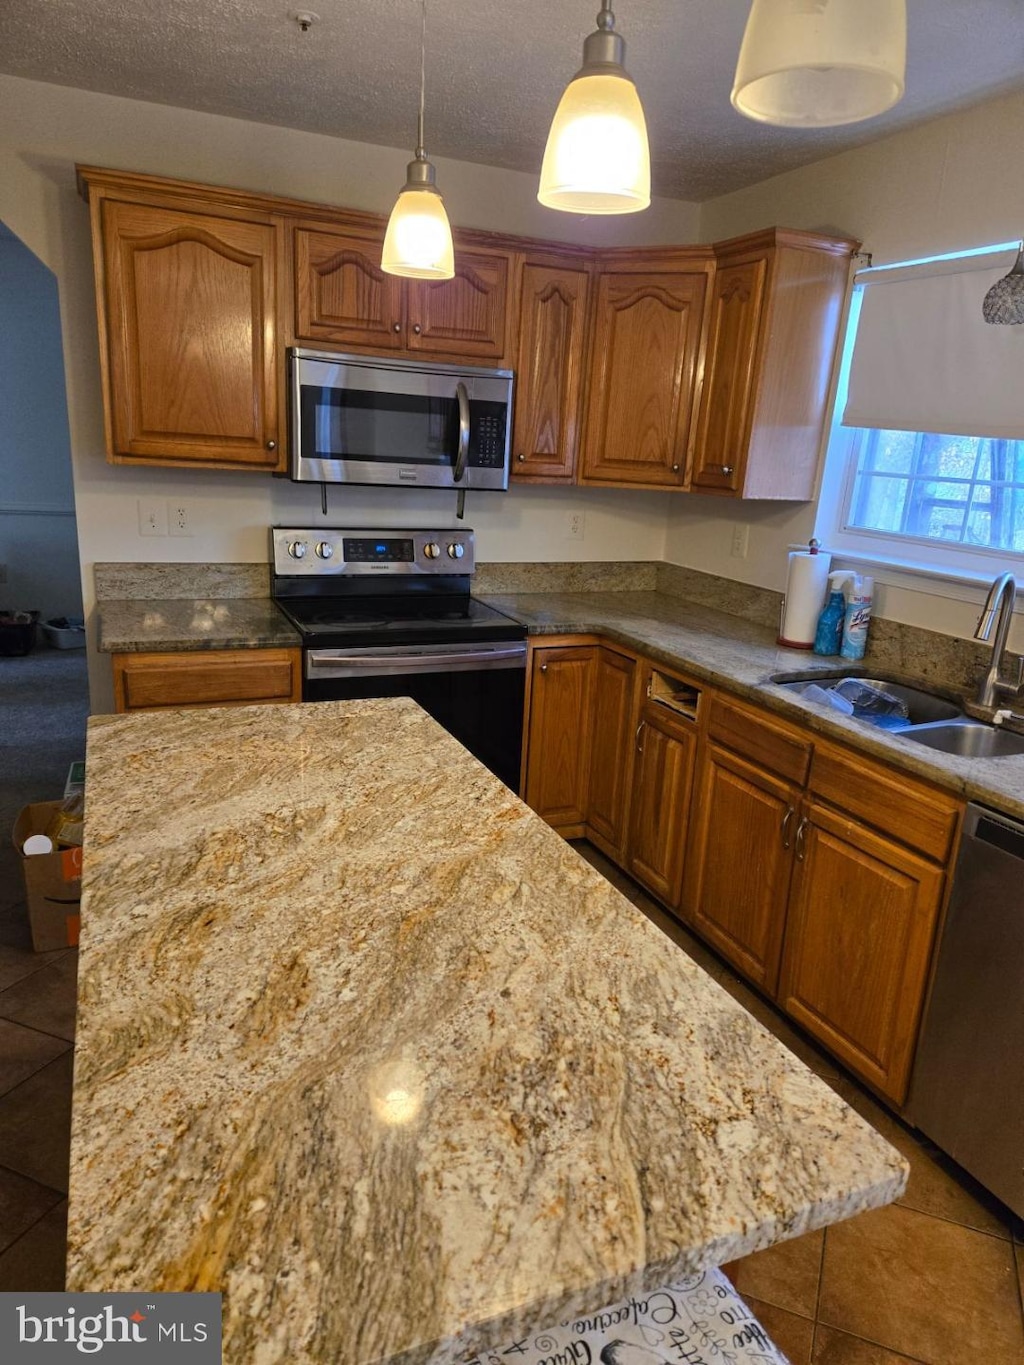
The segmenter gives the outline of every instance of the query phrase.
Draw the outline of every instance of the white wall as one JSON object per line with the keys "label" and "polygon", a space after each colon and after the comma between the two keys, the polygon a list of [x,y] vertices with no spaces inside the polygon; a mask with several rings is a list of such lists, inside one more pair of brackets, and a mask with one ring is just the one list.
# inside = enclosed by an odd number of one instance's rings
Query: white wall
{"label": "white wall", "polygon": [[82,609],[60,321],[56,282],[52,273],[16,238],[0,234],[0,472],[0,565],[4,566],[6,582],[0,582],[0,606],[16,610],[39,609],[45,617],[80,615]]}
{"label": "white wall", "polygon": [[[1024,95],[997,99],[703,204],[701,212],[700,240],[717,240],[772,224],[796,228],[829,230],[860,239],[876,265],[1013,239],[1024,231],[1024,178],[1020,173],[1020,149],[1024,142]],[[782,590],[785,585],[787,547],[813,535],[815,508],[806,504],[739,504],[695,495],[672,503],[665,552],[669,561]],[[977,601],[952,601],[928,591],[926,581],[916,587],[880,585],[876,607],[888,617],[955,635],[970,636],[977,617]],[[729,552],[735,524],[749,526],[749,556],[736,560]],[[1024,648],[1023,627],[1016,644]]]}
{"label": "white wall", "polygon": [[[88,211],[75,191],[75,162],[203,181],[387,213],[403,181],[410,149],[392,149],[0,76],[0,216],[55,273],[60,287],[84,601],[90,622],[93,604],[92,564],[103,560],[266,560],[268,525],[291,517],[316,520],[319,492],[255,473],[225,474],[109,466],[105,463]],[[482,559],[649,559],[663,556],[668,502],[656,494],[574,490],[516,489],[503,496],[467,498],[467,523],[479,531],[478,551]],[[681,243],[696,240],[697,205],[657,199],[648,213],[619,219],[581,219],[544,210],[537,202],[534,176],[438,159],[438,179],[453,223],[590,244]],[[331,519],[408,524],[427,518],[445,524],[453,518],[453,499],[425,493],[398,501],[392,492],[337,492],[332,496]],[[196,533],[189,539],[139,537],[137,499],[153,494],[187,500]],[[106,661],[90,657],[94,706],[109,705]],[[586,511],[586,538],[573,542],[563,535],[568,509]]]}

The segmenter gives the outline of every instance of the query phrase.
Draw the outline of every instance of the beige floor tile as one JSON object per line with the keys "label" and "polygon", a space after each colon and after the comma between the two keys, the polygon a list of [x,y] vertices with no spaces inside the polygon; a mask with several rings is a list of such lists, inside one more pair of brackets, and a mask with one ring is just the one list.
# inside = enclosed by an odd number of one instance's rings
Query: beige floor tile
{"label": "beige floor tile", "polygon": [[737,1290],[745,1299],[752,1297],[801,1316],[813,1318],[816,1311],[824,1232],[818,1231],[783,1242],[731,1264],[730,1277]]}
{"label": "beige floor tile", "polygon": [[4,1094],[69,1049],[71,1044],[65,1040],[9,1020],[0,1018],[0,1095]]}
{"label": "beige floor tile", "polygon": [[64,1200],[43,1217],[18,1240],[0,1256],[0,1291],[62,1291],[65,1286],[65,1272],[67,1237],[67,1201]]}
{"label": "beige floor tile", "polygon": [[875,1344],[819,1324],[816,1329],[812,1365],[911,1365],[915,1358],[895,1353]]}
{"label": "beige floor tile", "polygon": [[789,1359],[792,1365],[811,1365],[814,1330],[814,1324],[810,1319],[802,1317],[750,1296],[745,1296],[745,1301],[773,1342]]}
{"label": "beige floor tile", "polygon": [[911,1169],[907,1190],[898,1203],[903,1206],[1007,1239],[1011,1236],[1011,1218],[1007,1210],[986,1191],[932,1145],[923,1141],[850,1080],[835,1085],[838,1093],[909,1160]]}
{"label": "beige floor tile", "polygon": [[964,1365],[974,1361],[1004,1365],[1024,1365],[1024,1346],[1019,1291],[1011,1243],[904,1207],[892,1206],[859,1215],[826,1231],[818,1321],[933,1365]]}

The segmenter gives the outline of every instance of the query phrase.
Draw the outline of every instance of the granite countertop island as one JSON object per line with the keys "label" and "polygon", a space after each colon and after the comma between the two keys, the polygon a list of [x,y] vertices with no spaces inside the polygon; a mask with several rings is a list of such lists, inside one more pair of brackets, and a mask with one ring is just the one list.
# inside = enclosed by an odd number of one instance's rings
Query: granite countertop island
{"label": "granite countertop island", "polygon": [[70,1192],[68,1289],[223,1291],[225,1360],[228,1364],[453,1360],[531,1329],[891,1201],[905,1187],[905,1161],[552,831],[409,700],[101,716],[91,722]]}

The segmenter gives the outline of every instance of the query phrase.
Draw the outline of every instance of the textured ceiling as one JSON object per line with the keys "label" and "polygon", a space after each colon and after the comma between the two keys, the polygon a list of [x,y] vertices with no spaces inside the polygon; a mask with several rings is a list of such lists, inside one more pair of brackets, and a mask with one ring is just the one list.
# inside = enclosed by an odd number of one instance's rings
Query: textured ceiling
{"label": "textured ceiling", "polygon": [[[293,0],[0,0],[0,72],[412,150],[418,90],[419,0],[309,0],[321,18],[305,35],[292,18],[306,4]],[[820,131],[774,129],[752,123],[734,112],[728,98],[749,0],[617,0],[618,27],[627,41],[627,63],[645,103],[651,139],[655,194],[700,201],[862,143],[955,107],[1024,86],[1024,0],[908,0],[909,36],[907,94],[894,111],[856,126]],[[427,143],[430,154],[538,172],[550,117],[563,87],[580,63],[582,38],[592,29],[597,0],[428,0]]]}

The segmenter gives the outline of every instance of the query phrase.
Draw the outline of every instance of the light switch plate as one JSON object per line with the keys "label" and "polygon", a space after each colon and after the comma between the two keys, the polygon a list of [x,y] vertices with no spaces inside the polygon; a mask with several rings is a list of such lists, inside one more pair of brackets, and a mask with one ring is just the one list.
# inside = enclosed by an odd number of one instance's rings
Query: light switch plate
{"label": "light switch plate", "polygon": [[139,536],[167,536],[167,509],[166,502],[162,499],[138,499],[138,520]]}

